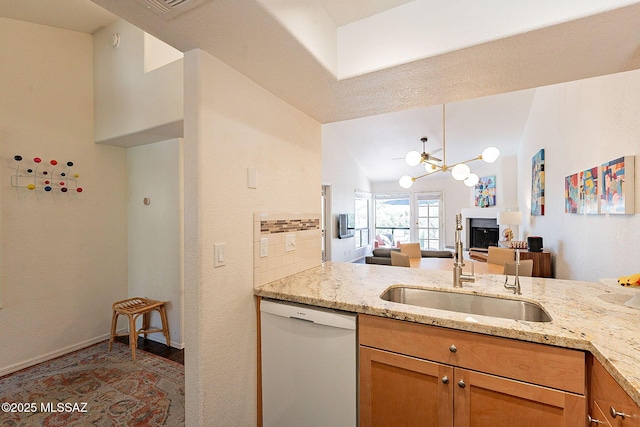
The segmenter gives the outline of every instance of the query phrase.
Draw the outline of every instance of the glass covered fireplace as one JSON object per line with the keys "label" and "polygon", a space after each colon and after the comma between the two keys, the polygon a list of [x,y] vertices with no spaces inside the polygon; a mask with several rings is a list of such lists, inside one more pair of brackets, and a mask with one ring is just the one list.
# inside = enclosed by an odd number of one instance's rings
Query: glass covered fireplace
{"label": "glass covered fireplace", "polygon": [[469,241],[469,248],[487,248],[490,246],[498,246],[499,236],[499,227],[495,218],[468,218]]}

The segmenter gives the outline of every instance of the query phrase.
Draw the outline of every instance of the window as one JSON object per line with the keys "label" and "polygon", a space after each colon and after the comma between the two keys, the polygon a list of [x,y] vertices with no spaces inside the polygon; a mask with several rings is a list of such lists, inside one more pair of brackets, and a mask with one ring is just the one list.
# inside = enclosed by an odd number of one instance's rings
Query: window
{"label": "window", "polygon": [[379,246],[397,246],[398,242],[410,242],[410,197],[406,195],[375,195],[375,230],[376,240]]}
{"label": "window", "polygon": [[375,239],[379,246],[390,246],[397,247],[398,243],[409,242],[419,242],[422,250],[440,250],[443,245],[442,239],[443,215],[443,192],[421,192],[423,193],[403,194],[376,195],[374,200],[375,216]]}
{"label": "window", "polygon": [[421,249],[428,250],[437,250],[441,249],[441,230],[442,224],[441,205],[442,193],[438,192],[432,192],[428,193],[415,193],[417,216],[417,239],[420,244]]}
{"label": "window", "polygon": [[356,248],[360,248],[370,244],[369,236],[370,220],[369,222],[370,214],[371,195],[368,193],[360,192],[356,191],[355,196],[355,209],[354,228]]}

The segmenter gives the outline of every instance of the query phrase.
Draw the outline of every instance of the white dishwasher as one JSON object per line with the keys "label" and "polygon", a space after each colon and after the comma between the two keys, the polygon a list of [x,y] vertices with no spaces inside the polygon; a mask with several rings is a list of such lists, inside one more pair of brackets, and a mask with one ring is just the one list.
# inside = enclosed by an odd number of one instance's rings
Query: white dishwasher
{"label": "white dishwasher", "polygon": [[357,355],[356,314],[264,299],[260,303],[263,427],[357,427]]}

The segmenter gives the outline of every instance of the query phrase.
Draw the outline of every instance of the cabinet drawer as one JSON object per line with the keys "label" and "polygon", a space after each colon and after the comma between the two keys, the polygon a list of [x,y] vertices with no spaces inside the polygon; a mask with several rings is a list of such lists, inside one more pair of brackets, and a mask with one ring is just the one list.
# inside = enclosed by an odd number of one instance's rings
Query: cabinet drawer
{"label": "cabinet drawer", "polygon": [[483,372],[580,394],[585,394],[585,354],[580,351],[466,332],[367,315],[359,315],[359,343],[363,345]]}

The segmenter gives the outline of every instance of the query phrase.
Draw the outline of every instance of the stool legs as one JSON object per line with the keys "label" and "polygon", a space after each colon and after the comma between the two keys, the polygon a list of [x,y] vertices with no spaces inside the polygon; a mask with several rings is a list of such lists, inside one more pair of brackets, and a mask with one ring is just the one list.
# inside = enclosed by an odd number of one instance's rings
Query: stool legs
{"label": "stool legs", "polygon": [[163,304],[160,308],[160,312],[162,324],[163,331],[166,339],[166,345],[170,347],[170,335],[169,331],[168,324],[165,307]]}
{"label": "stool legs", "polygon": [[116,331],[117,321],[119,314],[115,311],[113,311],[112,317],[112,321],[110,337],[109,342],[109,350],[110,352],[112,348],[112,344],[116,335]]}
{"label": "stool legs", "polygon": [[135,322],[135,319],[133,315],[128,315],[129,319],[129,343],[132,355],[132,359],[135,360],[136,358],[137,338],[137,334]]}

